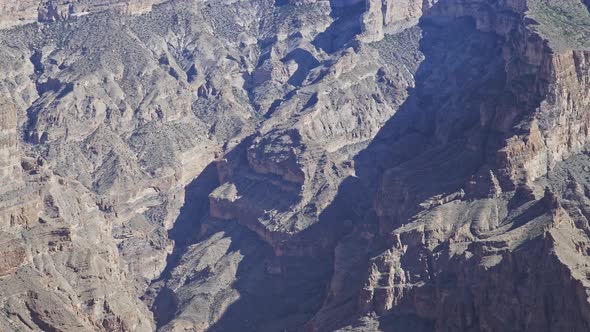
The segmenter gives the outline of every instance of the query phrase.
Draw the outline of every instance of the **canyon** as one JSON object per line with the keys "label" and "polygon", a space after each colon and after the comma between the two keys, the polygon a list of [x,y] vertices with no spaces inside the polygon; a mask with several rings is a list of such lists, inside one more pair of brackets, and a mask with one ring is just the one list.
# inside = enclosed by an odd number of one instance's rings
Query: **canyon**
{"label": "canyon", "polygon": [[0,0],[0,281],[0,331],[589,331],[590,325],[590,5],[584,0],[231,0]]}

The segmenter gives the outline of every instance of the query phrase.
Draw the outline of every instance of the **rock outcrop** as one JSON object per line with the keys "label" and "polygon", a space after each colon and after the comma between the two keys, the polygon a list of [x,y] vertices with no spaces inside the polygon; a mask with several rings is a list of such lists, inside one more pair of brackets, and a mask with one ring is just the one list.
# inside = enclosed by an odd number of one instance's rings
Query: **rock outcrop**
{"label": "rock outcrop", "polygon": [[50,22],[69,19],[69,18],[82,16],[97,12],[108,10],[112,10],[127,14],[139,14],[151,10],[153,5],[163,2],[167,0],[77,0],[24,0],[20,1],[4,0],[0,2],[0,27],[7,27],[34,22]]}
{"label": "rock outcrop", "polygon": [[587,331],[590,327],[589,149],[590,133],[590,12],[582,0],[462,0],[414,1],[368,0],[112,1],[0,1],[0,102],[0,331],[50,331],[336,331]]}

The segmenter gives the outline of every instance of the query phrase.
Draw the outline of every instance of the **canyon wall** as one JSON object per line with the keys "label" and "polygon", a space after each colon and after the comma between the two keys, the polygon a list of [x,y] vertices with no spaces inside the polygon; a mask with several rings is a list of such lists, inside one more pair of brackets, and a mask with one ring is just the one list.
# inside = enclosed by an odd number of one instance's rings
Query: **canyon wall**
{"label": "canyon wall", "polygon": [[396,331],[585,331],[590,327],[588,238],[590,106],[590,13],[580,0],[298,1],[89,1],[0,2],[0,66],[0,184],[0,230],[2,243],[0,269],[0,330],[125,331],[278,331]]}
{"label": "canyon wall", "polygon": [[7,27],[34,22],[50,22],[68,18],[74,16],[81,16],[90,13],[108,10],[114,10],[129,14],[133,14],[142,13],[151,10],[152,6],[159,3],[164,2],[164,0],[87,0],[78,1],[66,0],[35,0],[13,1],[8,0],[0,2],[0,27]]}

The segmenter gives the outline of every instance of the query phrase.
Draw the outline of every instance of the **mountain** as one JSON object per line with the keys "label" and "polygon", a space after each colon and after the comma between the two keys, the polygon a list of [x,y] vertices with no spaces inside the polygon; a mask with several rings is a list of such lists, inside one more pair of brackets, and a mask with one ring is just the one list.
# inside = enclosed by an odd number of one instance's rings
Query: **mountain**
{"label": "mountain", "polygon": [[104,0],[0,1],[0,252],[0,331],[588,331],[590,327],[590,8],[586,0]]}

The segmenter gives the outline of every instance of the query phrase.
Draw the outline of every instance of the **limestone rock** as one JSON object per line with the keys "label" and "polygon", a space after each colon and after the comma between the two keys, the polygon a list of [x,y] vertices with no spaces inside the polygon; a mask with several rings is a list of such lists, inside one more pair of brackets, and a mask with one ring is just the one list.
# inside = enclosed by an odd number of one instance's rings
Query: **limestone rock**
{"label": "limestone rock", "polygon": [[365,0],[174,0],[0,1],[0,216],[0,330],[12,331],[502,331],[587,331],[590,324],[590,225],[590,149],[590,11],[582,0]]}

